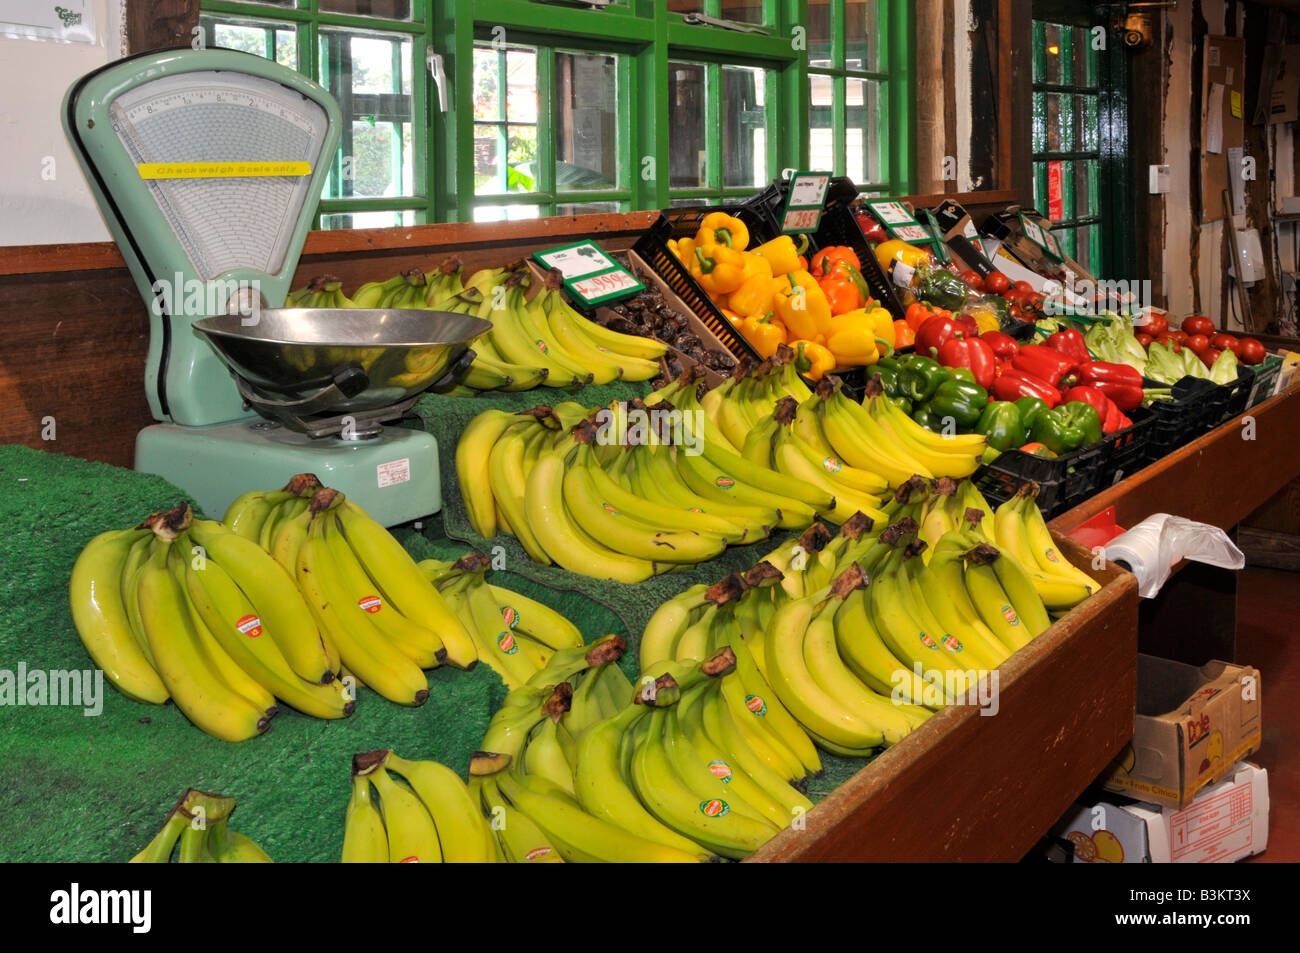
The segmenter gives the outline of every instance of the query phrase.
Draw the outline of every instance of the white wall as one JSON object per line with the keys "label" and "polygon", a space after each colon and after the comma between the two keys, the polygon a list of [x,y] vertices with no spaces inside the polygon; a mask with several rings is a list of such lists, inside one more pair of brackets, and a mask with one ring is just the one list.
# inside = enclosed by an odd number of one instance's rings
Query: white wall
{"label": "white wall", "polygon": [[0,177],[0,246],[111,240],[64,135],[59,115],[64,93],[77,78],[123,55],[122,0],[94,0],[96,44],[46,42],[0,36]]}

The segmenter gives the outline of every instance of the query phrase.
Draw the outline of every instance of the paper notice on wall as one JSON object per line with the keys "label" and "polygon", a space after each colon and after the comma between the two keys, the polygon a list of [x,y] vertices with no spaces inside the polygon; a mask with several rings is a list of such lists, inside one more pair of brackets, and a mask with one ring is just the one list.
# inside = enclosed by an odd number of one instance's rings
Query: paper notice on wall
{"label": "paper notice on wall", "polygon": [[1219,155],[1223,153],[1223,106],[1225,86],[1219,83],[1211,83],[1207,105],[1206,138],[1205,148],[1207,153]]}
{"label": "paper notice on wall", "polygon": [[57,4],[34,3],[29,0],[0,0],[0,36],[6,36],[58,42],[95,43],[94,4],[89,0],[62,0]]}

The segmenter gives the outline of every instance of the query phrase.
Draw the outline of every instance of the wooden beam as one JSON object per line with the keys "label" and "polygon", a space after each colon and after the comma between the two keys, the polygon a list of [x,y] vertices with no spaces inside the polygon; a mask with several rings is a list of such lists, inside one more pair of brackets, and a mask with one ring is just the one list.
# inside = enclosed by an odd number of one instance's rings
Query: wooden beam
{"label": "wooden beam", "polygon": [[199,0],[134,0],[126,4],[126,22],[129,53],[133,54],[155,49],[191,46],[199,20]]}
{"label": "wooden beam", "polygon": [[916,172],[915,187],[922,192],[938,192],[946,190],[942,176],[944,156],[949,154],[946,124],[949,112],[946,99],[951,93],[951,85],[944,80],[952,59],[944,33],[945,11],[952,6],[942,0],[916,0],[914,20],[916,36],[916,86],[914,111],[916,116]]}
{"label": "wooden beam", "polygon": [[1010,157],[1007,180],[999,179],[999,188],[1012,190],[1018,196],[1014,201],[1023,204],[1031,202],[1033,193],[1032,136],[1032,0],[1012,0],[1010,17],[1007,24],[1010,62],[1008,74],[1011,101],[1008,149]]}

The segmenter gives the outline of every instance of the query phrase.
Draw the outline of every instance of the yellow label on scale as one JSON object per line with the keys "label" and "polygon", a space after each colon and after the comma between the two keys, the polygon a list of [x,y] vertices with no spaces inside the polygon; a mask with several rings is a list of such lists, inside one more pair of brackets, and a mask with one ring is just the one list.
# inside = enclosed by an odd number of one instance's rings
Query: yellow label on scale
{"label": "yellow label on scale", "polygon": [[139,163],[138,170],[141,178],[146,180],[163,179],[301,176],[311,174],[311,163],[304,161],[287,161],[283,162],[198,162],[176,163]]}

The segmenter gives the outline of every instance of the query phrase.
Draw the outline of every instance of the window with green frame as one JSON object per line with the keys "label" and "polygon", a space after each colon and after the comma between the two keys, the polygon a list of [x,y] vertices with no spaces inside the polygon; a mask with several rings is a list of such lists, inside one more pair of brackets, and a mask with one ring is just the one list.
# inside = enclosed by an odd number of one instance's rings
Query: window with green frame
{"label": "window with green frame", "polygon": [[865,194],[905,194],[911,191],[911,137],[910,133],[912,0],[807,0],[807,25],[809,112],[809,168],[849,176]]}
{"label": "window with green frame", "polygon": [[1114,34],[1108,34],[1104,22],[1087,15],[1033,21],[1032,132],[1034,199],[1036,208],[1053,222],[1053,230],[1064,252],[1098,278],[1119,278],[1131,273],[1129,228],[1131,186],[1128,173],[1127,62],[1123,47]]}
{"label": "window with green frame", "polygon": [[[377,227],[451,220],[482,221],[725,202],[750,195],[789,167],[828,168],[851,176],[869,191],[903,193],[910,189],[910,79],[910,0],[807,0],[808,20],[795,21],[805,4],[795,0],[618,0],[601,9],[514,0],[201,0],[201,21],[207,46],[240,49],[276,60],[321,82],[339,99],[345,120],[341,145],[319,209],[321,228]],[[425,63],[430,54],[442,55],[447,80],[445,109]],[[757,33],[686,21],[692,12],[754,27]],[[811,143],[808,92],[814,98]]]}

